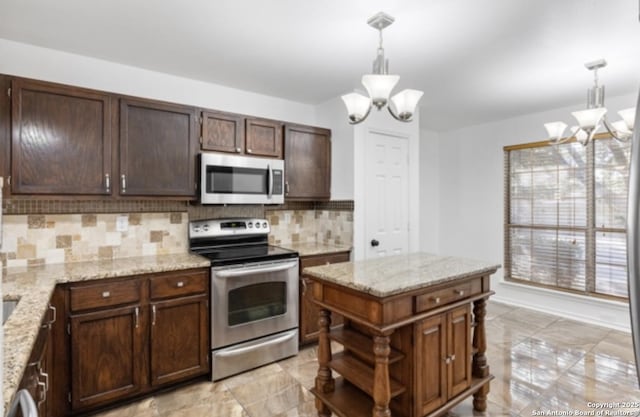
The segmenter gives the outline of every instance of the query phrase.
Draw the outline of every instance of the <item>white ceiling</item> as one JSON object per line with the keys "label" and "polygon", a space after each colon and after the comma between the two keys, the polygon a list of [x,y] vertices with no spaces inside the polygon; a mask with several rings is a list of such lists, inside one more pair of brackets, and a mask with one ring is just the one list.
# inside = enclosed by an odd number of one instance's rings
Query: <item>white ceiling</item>
{"label": "white ceiling", "polygon": [[384,31],[386,55],[390,60],[390,72],[402,76],[397,89],[414,88],[423,90],[421,126],[443,130],[584,102],[585,92],[593,80],[583,63],[604,57],[610,65],[599,73],[609,96],[634,93],[640,84],[640,31],[638,0],[269,0],[0,0],[0,38],[57,49],[312,104],[320,103],[359,87],[360,75],[370,71],[377,44],[377,32],[365,24],[367,19],[380,10],[395,16],[396,22]]}

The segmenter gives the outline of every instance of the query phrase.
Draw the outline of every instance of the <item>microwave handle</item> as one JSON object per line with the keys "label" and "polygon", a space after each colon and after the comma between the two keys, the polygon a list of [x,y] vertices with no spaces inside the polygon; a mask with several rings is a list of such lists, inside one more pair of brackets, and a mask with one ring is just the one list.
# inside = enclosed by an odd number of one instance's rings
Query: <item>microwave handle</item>
{"label": "microwave handle", "polygon": [[270,199],[272,198],[273,190],[273,171],[271,168],[270,164],[267,165],[268,173],[268,198]]}

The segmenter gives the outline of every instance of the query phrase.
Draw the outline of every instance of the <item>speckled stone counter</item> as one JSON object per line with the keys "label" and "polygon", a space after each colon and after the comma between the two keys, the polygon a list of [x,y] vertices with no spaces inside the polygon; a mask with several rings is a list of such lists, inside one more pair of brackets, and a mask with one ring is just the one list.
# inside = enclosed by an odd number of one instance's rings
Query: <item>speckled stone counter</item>
{"label": "speckled stone counter", "polygon": [[500,265],[488,262],[456,257],[442,256],[424,253],[412,253],[414,254],[391,256],[382,258],[335,264],[305,268],[303,273],[378,297],[385,297],[404,292],[427,287],[470,276],[495,271]]}
{"label": "speckled stone counter", "polygon": [[301,257],[305,256],[322,255],[326,255],[336,253],[350,251],[352,246],[342,245],[335,245],[311,242],[291,242],[289,243],[282,243],[277,245],[298,252]]}
{"label": "speckled stone counter", "polygon": [[5,412],[19,384],[38,333],[41,322],[48,309],[48,304],[56,284],[109,278],[203,267],[209,267],[210,261],[195,254],[179,254],[125,258],[116,260],[45,265],[36,267],[3,269],[2,280],[3,299],[19,300],[16,308],[3,326],[4,334],[3,395]]}

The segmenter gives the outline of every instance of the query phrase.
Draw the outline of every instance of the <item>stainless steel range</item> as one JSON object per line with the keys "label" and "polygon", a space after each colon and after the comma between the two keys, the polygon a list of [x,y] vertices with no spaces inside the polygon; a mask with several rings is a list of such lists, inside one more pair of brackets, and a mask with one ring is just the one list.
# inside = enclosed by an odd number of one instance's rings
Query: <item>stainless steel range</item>
{"label": "stainless steel range", "polygon": [[212,379],[216,380],[296,354],[298,350],[298,253],[268,244],[269,224],[265,219],[213,219],[193,222],[189,225],[190,248],[193,252],[211,259],[211,323]]}

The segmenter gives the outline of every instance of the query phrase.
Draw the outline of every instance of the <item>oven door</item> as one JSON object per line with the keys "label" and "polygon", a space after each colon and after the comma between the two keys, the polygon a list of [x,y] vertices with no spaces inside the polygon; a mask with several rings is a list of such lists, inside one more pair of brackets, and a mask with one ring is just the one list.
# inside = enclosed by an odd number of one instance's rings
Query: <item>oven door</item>
{"label": "oven door", "polygon": [[284,204],[284,161],[278,159],[256,158],[210,153],[201,153],[201,204]]}
{"label": "oven door", "polygon": [[215,349],[237,343],[291,329],[298,327],[298,258],[264,263],[250,263],[239,266],[228,266],[212,268],[212,303],[211,333],[212,348]]}

